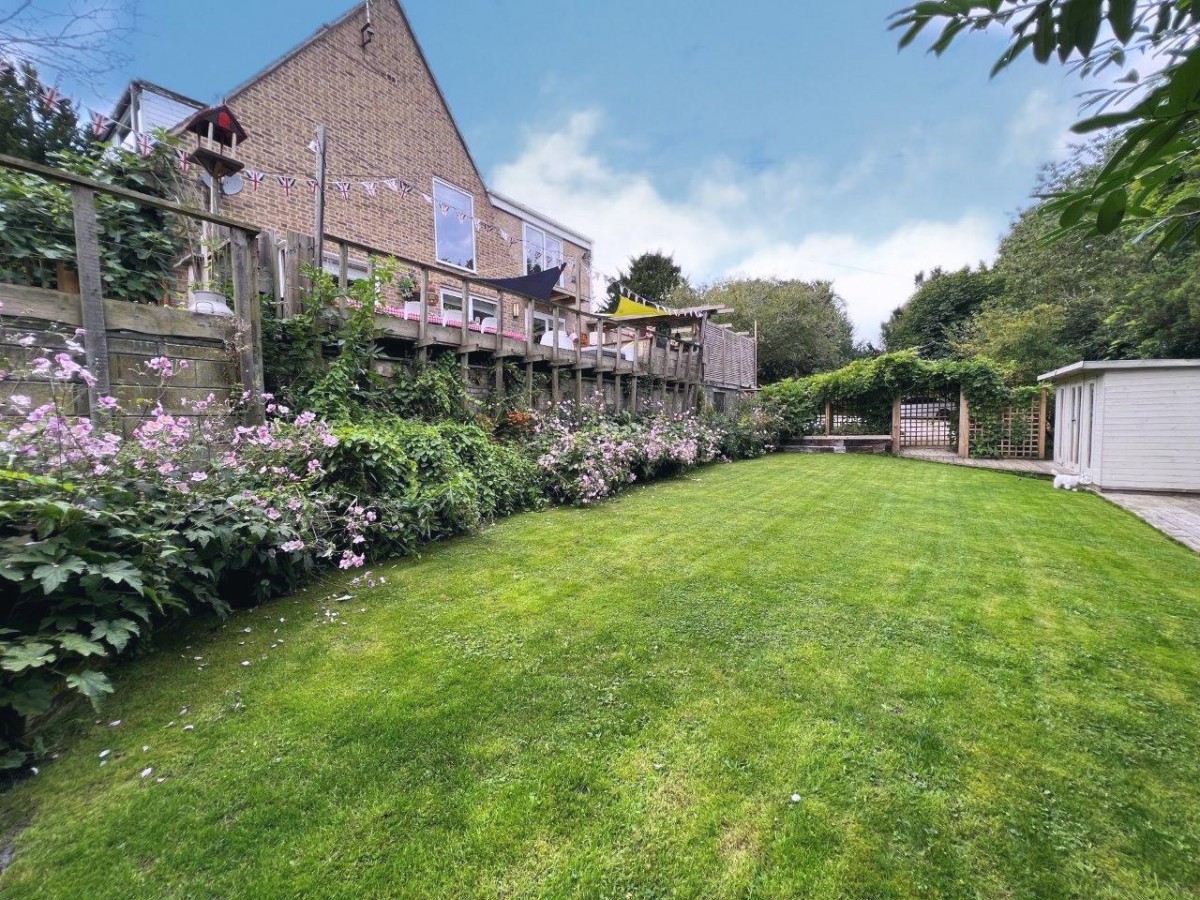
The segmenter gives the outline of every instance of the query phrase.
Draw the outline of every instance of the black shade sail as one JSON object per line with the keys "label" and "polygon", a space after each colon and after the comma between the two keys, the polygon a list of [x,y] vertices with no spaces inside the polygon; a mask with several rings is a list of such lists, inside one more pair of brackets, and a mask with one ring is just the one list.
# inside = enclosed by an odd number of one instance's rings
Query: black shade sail
{"label": "black shade sail", "polygon": [[521,277],[492,279],[479,279],[477,283],[489,285],[504,291],[517,294],[537,301],[549,301],[554,288],[565,269],[565,264]]}

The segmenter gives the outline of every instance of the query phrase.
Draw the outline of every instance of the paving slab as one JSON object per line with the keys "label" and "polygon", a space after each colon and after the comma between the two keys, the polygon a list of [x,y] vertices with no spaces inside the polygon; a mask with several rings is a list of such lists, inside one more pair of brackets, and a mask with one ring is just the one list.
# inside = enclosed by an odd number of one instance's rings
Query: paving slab
{"label": "paving slab", "polygon": [[1200,552],[1200,495],[1109,491],[1102,491],[1099,495],[1130,511],[1160,531],[1176,539],[1196,552]]}

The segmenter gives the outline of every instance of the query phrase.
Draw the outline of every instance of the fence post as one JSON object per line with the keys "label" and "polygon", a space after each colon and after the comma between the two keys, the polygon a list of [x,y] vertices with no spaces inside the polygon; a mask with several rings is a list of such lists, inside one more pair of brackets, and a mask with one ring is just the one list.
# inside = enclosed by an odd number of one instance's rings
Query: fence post
{"label": "fence post", "polygon": [[1038,459],[1046,459],[1048,397],[1047,390],[1040,390],[1038,420],[1038,441],[1037,445]]}
{"label": "fence post", "polygon": [[899,396],[894,399],[892,411],[892,451],[894,455],[900,455],[901,449],[902,400]]}
{"label": "fence post", "polygon": [[250,270],[250,260],[246,233],[238,229],[233,229],[230,235],[231,255],[235,312],[237,322],[236,337],[239,365],[243,390],[247,394],[246,421],[247,425],[258,425],[264,422],[263,401],[263,382],[261,332],[257,296]]}
{"label": "fence post", "polygon": [[970,444],[970,417],[968,400],[964,390],[960,386],[958,433],[958,456],[965,458],[969,456]]}
{"label": "fence post", "polygon": [[101,415],[100,398],[110,394],[109,362],[95,202],[94,194],[90,189],[79,185],[72,185],[72,201],[76,249],[76,259],[79,276],[86,363],[95,380],[88,388],[89,413],[93,418]]}
{"label": "fence post", "polygon": [[825,406],[825,436],[832,436],[833,418],[832,401],[826,401]]}

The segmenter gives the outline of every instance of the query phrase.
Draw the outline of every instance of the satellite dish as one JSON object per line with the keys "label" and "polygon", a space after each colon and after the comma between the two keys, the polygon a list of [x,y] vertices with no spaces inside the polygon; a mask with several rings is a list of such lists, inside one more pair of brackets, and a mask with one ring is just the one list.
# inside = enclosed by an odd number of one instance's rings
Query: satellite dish
{"label": "satellite dish", "polygon": [[244,180],[239,174],[232,174],[221,179],[221,190],[224,195],[229,196],[235,195],[242,191],[244,187]]}
{"label": "satellite dish", "polygon": [[201,172],[199,175],[199,181],[206,187],[211,187],[212,183],[212,177],[206,172]]}

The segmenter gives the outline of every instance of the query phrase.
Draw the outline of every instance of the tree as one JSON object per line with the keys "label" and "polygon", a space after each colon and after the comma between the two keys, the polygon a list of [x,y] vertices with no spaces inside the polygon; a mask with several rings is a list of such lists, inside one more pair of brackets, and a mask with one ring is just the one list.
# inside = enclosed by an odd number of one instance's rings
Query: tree
{"label": "tree", "polygon": [[904,48],[935,20],[945,24],[930,49],[940,56],[963,31],[1009,30],[1011,40],[991,71],[994,76],[1029,49],[1040,64],[1055,56],[1087,78],[1114,68],[1125,68],[1133,55],[1151,55],[1158,69],[1143,79],[1133,67],[1113,86],[1091,90],[1086,104],[1095,114],[1073,126],[1078,134],[1118,128],[1113,152],[1087,182],[1054,197],[1047,211],[1057,215],[1056,239],[1084,224],[1102,234],[1112,233],[1127,219],[1140,221],[1144,234],[1155,234],[1158,251],[1175,246],[1195,234],[1200,223],[1200,185],[1182,177],[1200,146],[1200,3],[1195,0],[923,0],[895,13],[892,27],[905,29],[899,45]]}
{"label": "tree", "polygon": [[752,331],[757,323],[759,335],[758,354],[758,373],[760,382],[765,383],[837,368],[854,358],[853,328],[847,314],[844,301],[833,291],[831,283],[822,281],[810,282],[791,280],[746,279],[721,281],[700,290],[702,303],[723,305],[733,308],[732,325],[738,331]]}
{"label": "tree", "polygon": [[0,60],[24,60],[41,69],[65,73],[78,80],[95,81],[100,76],[124,65],[129,60],[119,40],[129,29],[136,12],[136,0],[91,0],[76,4],[58,4],[59,9],[47,8],[30,0],[17,0],[8,11],[0,11]]}
{"label": "tree", "polygon": [[[1194,357],[1200,354],[1200,251],[1189,244],[1173,246],[1151,258],[1137,241],[1138,230],[1129,224],[1107,235],[1077,230],[1050,241],[1058,229],[1057,216],[1049,202],[1042,202],[1021,213],[1004,237],[992,272],[1002,281],[1003,291],[985,302],[970,319],[947,331],[953,351],[960,356],[984,355],[1003,365],[1016,381],[1030,383],[1038,374],[1080,359],[1116,359],[1156,357]],[[1071,160],[1045,169],[1041,192],[1055,194],[1087,180],[1105,163],[1111,145],[1100,144],[1078,149]],[[1200,162],[1192,162],[1182,177],[1200,184]]]}
{"label": "tree", "polygon": [[619,295],[621,287],[625,287],[651,302],[664,303],[669,295],[682,281],[682,270],[674,261],[672,256],[656,252],[647,252],[630,260],[628,272],[619,271],[616,281],[609,286],[608,291],[610,297],[615,300]]}
{"label": "tree", "polygon": [[53,153],[61,151],[81,152],[86,149],[88,142],[80,130],[76,112],[68,101],[45,96],[36,70],[32,64],[26,62],[19,67],[0,67],[0,153],[23,158],[45,165]]}
{"label": "tree", "polygon": [[947,273],[939,267],[934,269],[927,278],[923,272],[916,277],[916,291],[906,304],[896,310],[881,329],[886,352],[913,348],[928,358],[946,358],[953,354],[950,337],[954,330],[973,315],[986,301],[1000,295],[1003,289],[1003,280],[984,266],[974,271],[965,267],[961,271]]}

